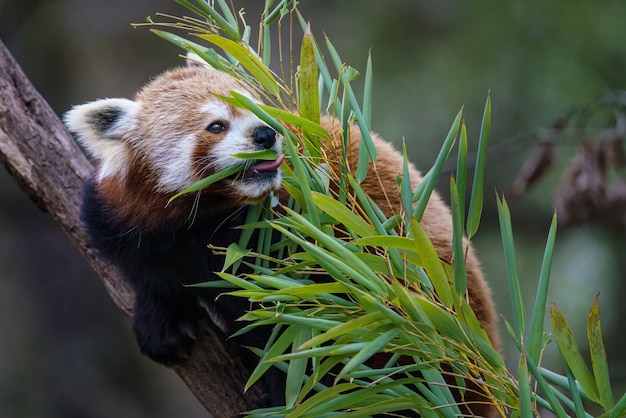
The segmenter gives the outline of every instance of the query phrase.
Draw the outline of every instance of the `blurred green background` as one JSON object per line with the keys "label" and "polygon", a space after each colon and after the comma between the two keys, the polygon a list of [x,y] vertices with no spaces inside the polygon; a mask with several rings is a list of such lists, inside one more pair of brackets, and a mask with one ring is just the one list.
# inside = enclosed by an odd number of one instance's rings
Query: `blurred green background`
{"label": "blurred green background", "polygon": [[[608,92],[626,89],[626,3],[622,1],[565,0],[516,2],[512,1],[303,0],[300,8],[319,40],[327,33],[345,62],[364,71],[368,50],[372,50],[374,73],[373,129],[398,145],[405,138],[412,162],[429,169],[458,109],[464,104],[471,147],[475,149],[484,103],[489,88],[493,98],[493,126],[486,174],[485,213],[475,244],[503,317],[512,319],[496,213],[495,190],[508,196],[514,177],[535,144],[558,117],[572,109],[595,102]],[[206,413],[173,373],[138,355],[128,321],[112,304],[99,280],[49,217],[41,213],[21,194],[4,170],[0,172],[0,417],[206,417]],[[0,36],[36,87],[60,116],[74,104],[105,97],[129,97],[152,76],[181,62],[178,49],[144,30],[129,26],[159,12],[181,15],[189,13],[172,0],[30,0],[0,0]],[[558,231],[549,301],[555,302],[573,326],[580,344],[586,345],[585,320],[594,296],[600,292],[601,317],[615,390],[621,395],[626,386],[626,339],[619,324],[626,316],[626,305],[619,300],[626,295],[626,232],[624,227],[597,222],[578,227],[562,226]],[[546,236],[553,211],[552,194],[559,186],[565,166],[589,131],[579,131],[557,144],[557,165],[531,193],[510,200],[520,275],[528,303],[533,301]],[[237,1],[235,6],[245,8],[248,23],[256,26],[261,1]],[[550,352],[545,356],[548,367],[560,371],[560,362]],[[511,365],[517,365],[517,352],[508,344],[506,356]],[[447,177],[442,179],[440,191],[447,196]]]}

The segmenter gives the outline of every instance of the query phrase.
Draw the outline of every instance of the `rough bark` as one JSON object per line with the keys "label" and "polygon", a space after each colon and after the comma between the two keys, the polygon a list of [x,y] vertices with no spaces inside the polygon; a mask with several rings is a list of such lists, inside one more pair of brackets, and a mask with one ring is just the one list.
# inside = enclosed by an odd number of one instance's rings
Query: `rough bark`
{"label": "rough bark", "polygon": [[[31,84],[0,40],[0,159],[20,188],[40,209],[49,213],[65,232],[69,238],[98,274],[116,305],[126,313],[131,316],[134,297],[132,290],[114,267],[101,258],[87,243],[85,232],[79,218],[82,185],[92,172],[92,167],[58,117]],[[228,417],[256,407],[261,397],[260,388],[253,388],[243,396],[243,388],[248,372],[237,358],[232,357],[224,337],[207,324],[203,329],[190,359],[183,364],[173,368],[210,413],[216,417]]]}

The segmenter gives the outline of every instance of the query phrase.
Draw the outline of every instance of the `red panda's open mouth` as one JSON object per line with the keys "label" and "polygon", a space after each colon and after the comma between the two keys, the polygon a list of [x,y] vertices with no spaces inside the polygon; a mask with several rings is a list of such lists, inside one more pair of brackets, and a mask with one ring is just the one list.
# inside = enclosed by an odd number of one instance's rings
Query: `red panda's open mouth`
{"label": "red panda's open mouth", "polygon": [[251,166],[244,171],[243,178],[255,178],[255,177],[271,175],[275,174],[280,166],[284,159],[284,154],[280,154],[276,159],[277,160],[263,161],[255,164]]}

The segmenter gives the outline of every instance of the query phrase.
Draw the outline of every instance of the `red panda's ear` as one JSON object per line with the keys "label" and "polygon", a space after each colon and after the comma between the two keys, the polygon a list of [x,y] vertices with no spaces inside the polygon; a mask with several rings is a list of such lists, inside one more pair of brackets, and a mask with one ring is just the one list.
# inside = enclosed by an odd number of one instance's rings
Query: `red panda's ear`
{"label": "red panda's ear", "polygon": [[99,100],[74,107],[64,115],[64,121],[69,130],[74,134],[77,140],[91,156],[105,163],[109,162],[117,166],[125,160],[124,156],[128,152],[127,147],[122,140],[134,127],[139,104],[131,100],[117,98]]}
{"label": "red panda's ear", "polygon": [[210,65],[205,62],[200,56],[195,53],[191,51],[188,51],[186,55],[186,60],[188,68],[189,67],[199,67],[213,69]]}

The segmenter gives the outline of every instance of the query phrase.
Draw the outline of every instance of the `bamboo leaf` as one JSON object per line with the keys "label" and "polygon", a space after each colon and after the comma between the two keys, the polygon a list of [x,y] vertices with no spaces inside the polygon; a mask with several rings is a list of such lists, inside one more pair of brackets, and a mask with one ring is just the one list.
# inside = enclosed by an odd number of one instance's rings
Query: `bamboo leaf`
{"label": "bamboo leaf", "polygon": [[454,261],[453,266],[454,282],[457,295],[462,296],[467,292],[467,276],[465,262],[465,254],[463,246],[463,232],[461,208],[460,200],[454,179],[452,176],[450,179],[451,205],[453,228],[452,251]]}
{"label": "bamboo leaf", "polygon": [[218,35],[206,34],[198,34],[197,36],[218,46],[237,60],[243,67],[247,69],[254,78],[273,95],[278,96],[280,91],[280,87],[267,67],[261,62],[257,56],[237,42],[231,40]]}
{"label": "bamboo leaf", "polygon": [[232,154],[230,155],[236,158],[246,159],[263,160],[275,161],[278,157],[278,154],[273,150],[259,150],[257,151],[247,152],[243,152]]}
{"label": "bamboo leaf", "polygon": [[555,338],[561,354],[586,395],[596,403],[600,403],[598,391],[595,381],[584,360],[577,345],[571,329],[561,312],[560,312],[553,303],[551,307],[552,322]]}
{"label": "bamboo leaf", "polygon": [[402,330],[398,328],[392,328],[366,344],[356,355],[351,358],[338,374],[335,381],[338,381],[353,370],[361,365],[368,359],[383,349],[385,345],[395,338]]}
{"label": "bamboo leaf", "polygon": [[300,128],[308,134],[320,138],[326,139],[330,137],[329,133],[319,124],[304,118],[293,113],[265,105],[259,103],[259,107],[276,119]]}
{"label": "bamboo leaf", "polygon": [[[219,5],[223,15],[225,19],[228,23],[230,28],[238,29],[238,25],[237,21],[233,14],[232,13],[230,8],[226,2],[225,0],[217,0],[217,4]],[[205,3],[205,1],[203,0],[199,0],[200,2]],[[234,39],[237,40],[236,36]]]}
{"label": "bamboo leaf", "polygon": [[413,202],[417,201],[417,204],[412,215],[419,221],[421,219],[441,171],[458,134],[460,125],[462,120],[463,108],[457,114],[433,166],[424,178],[421,184],[418,185],[413,195]]}
{"label": "bamboo leaf", "polygon": [[573,399],[573,403],[574,407],[577,417],[581,417],[585,416],[584,406],[581,398],[580,387],[577,383],[570,369],[565,362],[564,366],[567,378],[569,391]]}
{"label": "bamboo leaf", "polygon": [[211,185],[230,176],[242,171],[245,165],[237,165],[228,167],[200,180],[189,187],[171,197],[168,201],[169,205],[172,201],[181,196],[193,192],[198,191]]}
{"label": "bamboo leaf", "polygon": [[299,77],[299,111],[301,116],[318,124],[320,123],[320,109],[318,87],[318,67],[310,25],[307,25],[301,47]]}
{"label": "bamboo leaf", "polygon": [[505,199],[501,199],[497,198],[497,202],[499,219],[507,273],[507,276],[512,303],[512,307],[516,329],[517,339],[524,335],[525,323],[525,314],[524,307],[516,264],[513,234],[512,229],[509,209]]}
{"label": "bamboo leaf", "polygon": [[528,333],[527,342],[527,355],[538,365],[543,339],[543,332],[549,282],[552,257],[555,241],[557,226],[557,217],[555,212],[552,220],[544,253],[543,261],[539,279],[536,298]]}
{"label": "bamboo leaf", "polygon": [[368,129],[371,129],[372,102],[372,89],[373,79],[372,62],[371,49],[369,50],[366,68],[364,85],[363,100],[363,114],[364,122]]}
{"label": "bamboo leaf", "polygon": [[467,181],[467,151],[468,147],[467,140],[467,129],[464,120],[461,125],[461,129],[459,137],[459,142],[456,175],[456,181],[458,196],[460,215],[463,222],[465,215],[465,205]]}
{"label": "bamboo leaf", "polygon": [[[286,381],[285,391],[286,407],[291,409],[295,404],[299,393],[304,383],[307,365],[308,361],[305,357],[304,359],[294,359],[289,362]],[[311,333],[309,329],[302,327],[296,335],[292,344],[292,350],[299,346],[310,337]]]}
{"label": "bamboo leaf", "polygon": [[227,249],[224,264],[222,271],[227,270],[233,264],[249,254],[249,250],[244,249],[238,246],[237,243],[231,243]]}
{"label": "bamboo leaf", "polygon": [[312,416],[307,414],[309,410],[321,404],[322,405],[327,404],[334,399],[341,393],[356,389],[358,385],[351,383],[343,383],[336,385],[328,388],[328,389],[314,395],[302,403],[298,408],[294,410],[285,417],[290,418],[298,418],[304,416]]}
{"label": "bamboo leaf", "polygon": [[518,366],[519,395],[520,401],[520,418],[533,418],[533,412],[529,376],[526,361],[526,356],[525,352],[522,352],[520,358]]}
{"label": "bamboo leaf", "polygon": [[204,15],[209,17],[216,22],[219,27],[225,32],[227,36],[237,42],[241,40],[241,37],[238,31],[237,23],[233,16],[234,25],[232,24],[222,16],[212,7],[206,1],[200,0],[195,0],[198,5],[202,10]]}
{"label": "bamboo leaf", "polygon": [[426,233],[415,219],[411,219],[410,224],[411,231],[415,242],[415,247],[416,251],[421,257],[424,268],[428,274],[428,276],[434,287],[436,292],[444,304],[450,308],[452,305],[452,295],[445,270],[434,247],[432,242]]}
{"label": "bamboo leaf", "polygon": [[601,404],[606,411],[610,410],[614,407],[614,402],[611,389],[611,384],[609,375],[609,371],[606,354],[602,338],[598,305],[599,295],[596,295],[591,308],[588,319],[588,336],[591,360],[593,370]]}
{"label": "bamboo leaf", "polygon": [[610,412],[609,418],[616,418],[623,417],[626,413],[626,392],[618,401],[615,406]]}
{"label": "bamboo leaf", "polygon": [[470,203],[467,221],[467,233],[468,239],[472,238],[478,229],[482,212],[483,202],[483,192],[484,174],[486,163],[487,146],[491,125],[491,97],[489,92],[486,102],[480,132],[476,164],[474,173]]}
{"label": "bamboo leaf", "polygon": [[406,145],[405,141],[403,141],[403,171],[400,188],[401,199],[405,215],[405,221],[408,225],[409,221],[409,217],[412,211],[413,205],[412,200],[411,177],[410,179],[409,163],[407,154]]}
{"label": "bamboo leaf", "polygon": [[361,237],[367,237],[375,235],[375,230],[368,223],[364,221],[362,217],[358,216],[347,207],[331,197],[321,193],[313,192],[312,194],[313,200],[319,210],[329,215],[338,222]]}
{"label": "bamboo leaf", "polygon": [[250,376],[245,386],[245,390],[247,390],[257,381],[263,376],[272,365],[268,360],[278,356],[286,351],[287,349],[297,337],[300,332],[299,326],[288,326],[279,337],[266,351],[260,362]]}

